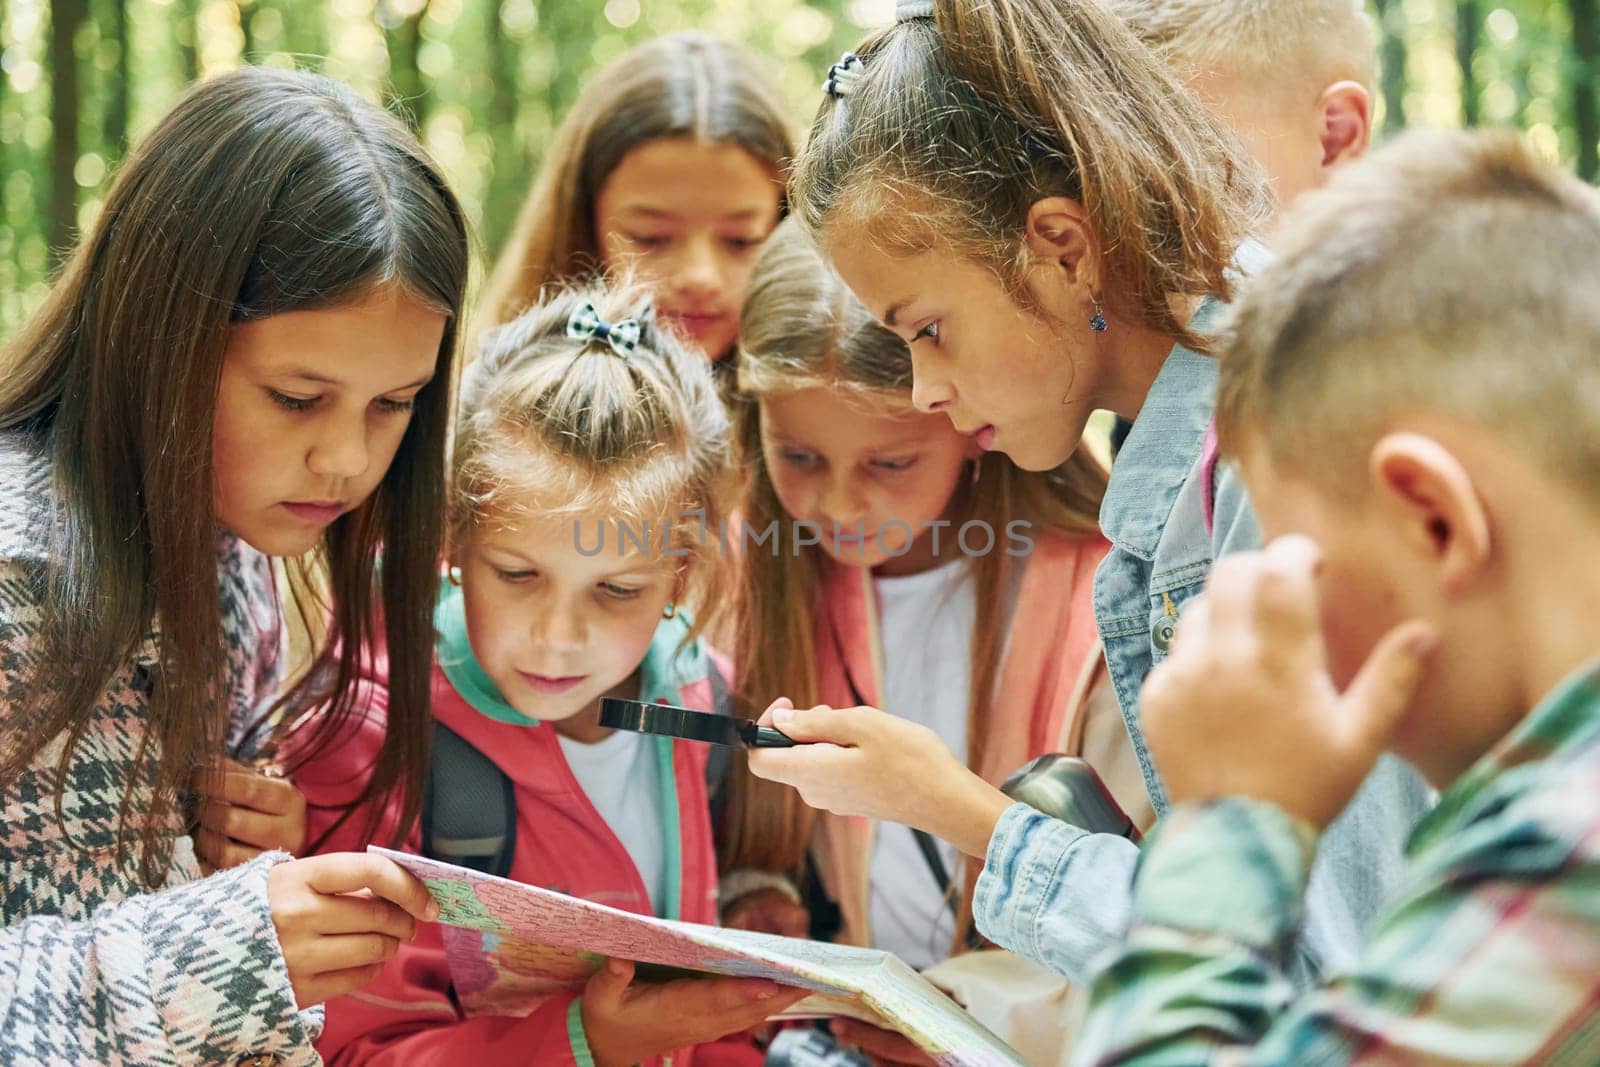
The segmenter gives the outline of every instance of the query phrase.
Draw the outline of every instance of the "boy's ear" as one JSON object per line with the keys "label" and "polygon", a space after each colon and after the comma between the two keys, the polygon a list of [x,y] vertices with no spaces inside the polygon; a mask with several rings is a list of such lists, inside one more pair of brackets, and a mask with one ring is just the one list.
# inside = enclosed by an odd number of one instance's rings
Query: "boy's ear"
{"label": "boy's ear", "polygon": [[1081,203],[1068,197],[1048,197],[1033,204],[1028,213],[1025,239],[1030,252],[1038,262],[1053,264],[1064,272],[1068,284],[1084,286],[1091,292],[1099,292],[1097,244],[1087,213]]}
{"label": "boy's ear", "polygon": [[1371,480],[1383,506],[1399,520],[1401,544],[1396,547],[1431,560],[1438,569],[1441,590],[1448,598],[1462,595],[1476,583],[1491,560],[1494,546],[1490,517],[1469,473],[1451,452],[1432,438],[1417,433],[1399,432],[1384,436],[1373,446],[1369,459]]}
{"label": "boy's ear", "polygon": [[1342,81],[1329,86],[1318,101],[1320,136],[1323,154],[1320,176],[1325,179],[1328,172],[1338,165],[1356,160],[1366,154],[1371,138],[1371,99],[1367,89],[1355,81]]}

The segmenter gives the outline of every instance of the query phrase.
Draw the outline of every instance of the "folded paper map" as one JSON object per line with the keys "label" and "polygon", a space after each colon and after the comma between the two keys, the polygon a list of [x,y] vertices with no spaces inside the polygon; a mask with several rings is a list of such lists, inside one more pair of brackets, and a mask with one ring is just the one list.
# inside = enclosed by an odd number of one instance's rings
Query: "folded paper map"
{"label": "folded paper map", "polygon": [[525,1014],[540,997],[582,987],[602,957],[618,957],[666,970],[761,978],[811,990],[814,994],[787,1015],[848,1015],[905,1034],[940,1064],[952,1067],[1022,1067],[1022,1058],[897,957],[885,952],[669,920],[627,912],[574,897],[417,856],[371,847],[421,878],[439,904],[452,976],[463,1009],[474,1014]]}

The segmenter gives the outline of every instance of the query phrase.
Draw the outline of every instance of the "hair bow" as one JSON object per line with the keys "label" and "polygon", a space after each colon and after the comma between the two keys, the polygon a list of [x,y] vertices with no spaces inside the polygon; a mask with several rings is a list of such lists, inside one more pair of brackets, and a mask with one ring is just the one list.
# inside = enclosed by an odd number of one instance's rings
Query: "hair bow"
{"label": "hair bow", "polygon": [[827,77],[822,87],[824,92],[830,97],[836,99],[847,97],[855,91],[865,73],[865,63],[855,52],[846,52],[839,61],[830,66]]}
{"label": "hair bow", "polygon": [[932,18],[934,14],[934,0],[898,0],[895,9],[895,19],[896,23],[909,21],[921,18]]}
{"label": "hair bow", "polygon": [[568,321],[566,333],[570,339],[605,341],[616,355],[625,359],[629,357],[640,341],[642,327],[638,319],[628,319],[609,324],[602,318],[592,303],[586,302],[572,312]]}

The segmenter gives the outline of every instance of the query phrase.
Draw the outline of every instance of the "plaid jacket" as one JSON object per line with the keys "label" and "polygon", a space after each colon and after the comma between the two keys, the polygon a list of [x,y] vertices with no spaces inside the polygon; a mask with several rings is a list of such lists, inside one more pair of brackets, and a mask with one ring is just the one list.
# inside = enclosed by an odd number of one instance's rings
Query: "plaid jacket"
{"label": "plaid jacket", "polygon": [[[297,1011],[264,895],[267,872],[282,853],[200,880],[191,840],[176,818],[163,829],[173,848],[164,890],[142,895],[136,862],[114,863],[117,812],[148,714],[149,666],[156,661],[155,630],[107,683],[58,792],[55,770],[63,741],[46,745],[19,779],[0,782],[0,1057],[3,1064],[119,1064],[164,1065],[233,1062],[259,1054],[290,1064],[317,1064],[306,1021]],[[41,627],[43,582],[54,514],[49,458],[24,437],[0,433],[0,746],[15,744],[19,713],[35,681],[29,668]],[[219,556],[230,722],[240,721],[276,686],[278,618],[267,559],[230,536],[221,538]],[[150,795],[136,790],[132,809],[136,819]]]}
{"label": "plaid jacket", "polygon": [[1237,799],[1180,808],[1151,836],[1135,882],[1133,923],[1114,961],[1096,979],[1091,1016],[1076,1058],[1081,1063],[1428,1064],[1564,1064],[1582,1067],[1600,1063],[1600,668],[1590,668],[1568,680],[1451,787],[1409,840],[1407,879],[1371,933],[1356,965],[1307,995],[1295,997],[1283,971],[1300,913],[1314,834],[1271,807]]}

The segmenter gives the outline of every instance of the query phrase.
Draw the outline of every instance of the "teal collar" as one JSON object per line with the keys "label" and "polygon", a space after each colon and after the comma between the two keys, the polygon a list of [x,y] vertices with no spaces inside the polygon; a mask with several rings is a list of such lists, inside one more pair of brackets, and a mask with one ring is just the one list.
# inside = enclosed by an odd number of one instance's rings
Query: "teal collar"
{"label": "teal collar", "polygon": [[[452,686],[473,708],[491,719],[513,725],[538,726],[541,721],[519,711],[508,703],[475,657],[468,637],[461,589],[442,579],[434,617],[439,664]],[[708,660],[698,641],[684,647],[683,642],[691,626],[681,611],[674,618],[661,621],[640,666],[641,698],[676,704],[684,687],[707,677]]]}
{"label": "teal collar", "polygon": [[690,621],[681,610],[674,618],[662,620],[640,665],[641,694],[644,699],[677,704],[682,688],[706,678],[708,671],[708,660],[699,642],[683,645],[690,628]]}
{"label": "teal collar", "polygon": [[473,654],[466,627],[463,598],[460,588],[442,579],[434,619],[437,636],[437,650],[440,667],[456,691],[476,710],[494,720],[514,725],[539,726],[540,720],[523,714],[506,701]]}

